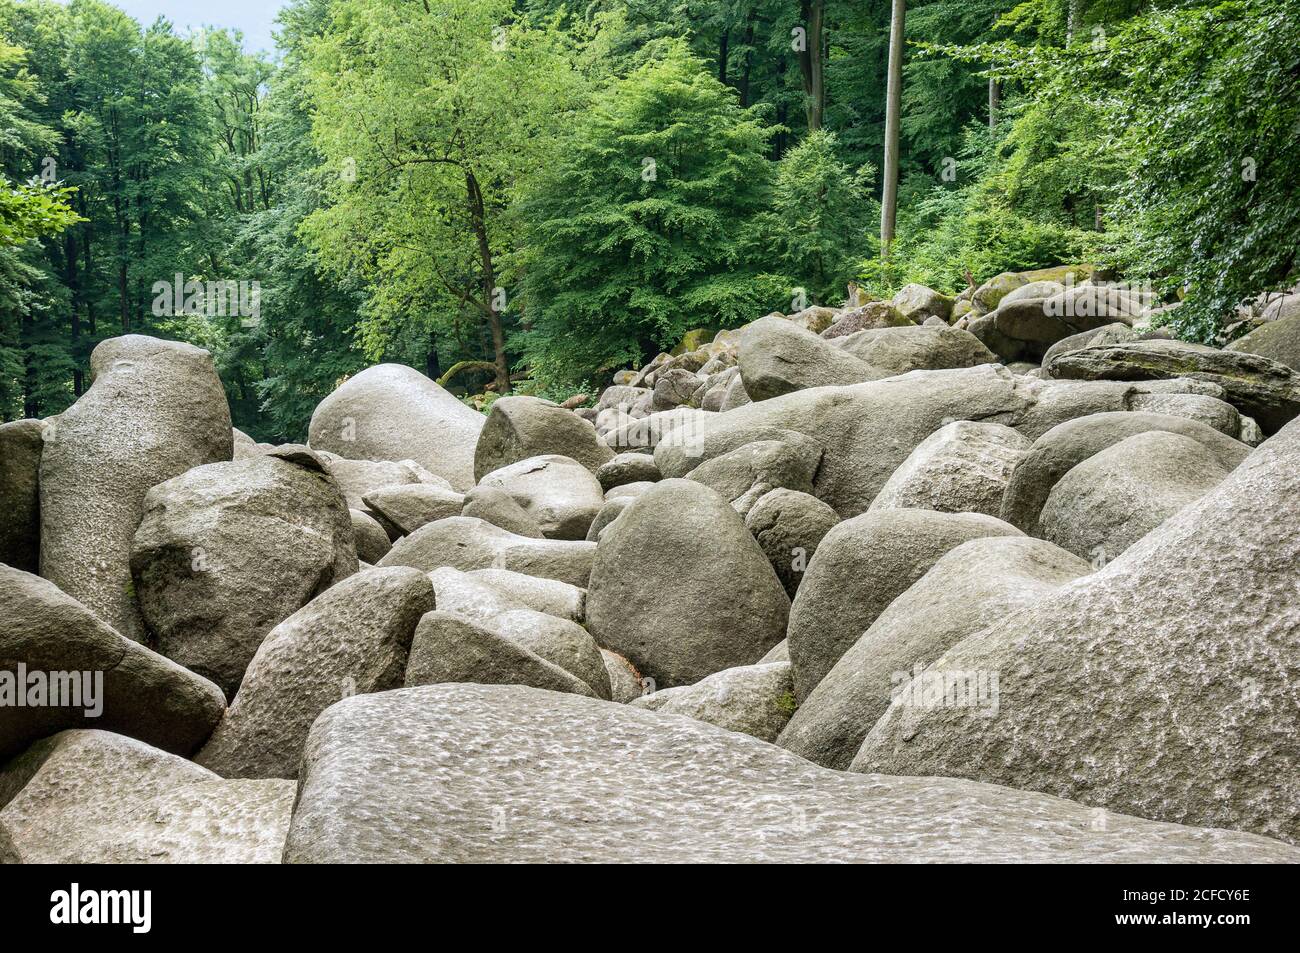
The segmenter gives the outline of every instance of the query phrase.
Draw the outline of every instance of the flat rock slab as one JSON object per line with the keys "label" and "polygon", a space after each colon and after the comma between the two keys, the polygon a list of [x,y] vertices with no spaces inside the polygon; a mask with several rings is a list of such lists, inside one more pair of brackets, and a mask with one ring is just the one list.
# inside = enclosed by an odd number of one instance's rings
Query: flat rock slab
{"label": "flat rock slab", "polygon": [[0,822],[8,829],[19,858],[26,863],[278,863],[294,800],[295,782],[287,780],[224,780],[209,770],[125,736],[97,730],[70,730],[41,741],[0,769]]}
{"label": "flat rock slab", "polygon": [[1086,807],[1051,796],[954,779],[850,775],[823,769],[765,742],[691,719],[523,687],[454,684],[407,689],[347,699],[325,711],[313,728],[306,751],[299,796],[285,849],[285,862],[937,862],[1298,862],[1300,850],[1258,836],[1145,821]]}

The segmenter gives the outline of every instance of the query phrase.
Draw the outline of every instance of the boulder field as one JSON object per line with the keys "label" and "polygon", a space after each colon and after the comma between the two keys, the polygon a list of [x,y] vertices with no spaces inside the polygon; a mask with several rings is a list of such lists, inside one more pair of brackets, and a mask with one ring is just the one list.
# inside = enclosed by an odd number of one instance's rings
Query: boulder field
{"label": "boulder field", "polygon": [[409,366],[377,365],[345,381],[315,409],[307,444],[261,445],[232,429],[224,392],[205,350],[136,335],[102,341],[93,354],[93,386],[59,417],[0,424],[0,862],[640,862],[651,861],[1300,862],[1300,410],[1300,386],[1281,335],[1258,331],[1223,351],[1149,334],[1151,303],[1073,267],[1002,276],[954,297],[911,284],[892,300],[766,316],[740,329],[696,333],[583,403],[506,395],[481,414]]}

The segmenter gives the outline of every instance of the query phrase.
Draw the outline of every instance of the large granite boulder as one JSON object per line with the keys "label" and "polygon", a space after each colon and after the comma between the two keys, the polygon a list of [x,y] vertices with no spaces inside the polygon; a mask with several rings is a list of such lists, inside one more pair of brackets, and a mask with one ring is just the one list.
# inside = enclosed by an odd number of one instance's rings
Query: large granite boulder
{"label": "large granite boulder", "polygon": [[969,367],[997,362],[998,358],[973,335],[963,329],[931,326],[909,326],[860,331],[837,340],[841,349],[862,361],[881,370],[884,376],[892,376],[914,370],[931,370]]}
{"label": "large granite boulder", "polygon": [[1276,361],[1300,372],[1300,294],[1290,296],[1295,303],[1293,313],[1261,325],[1240,338],[1227,345],[1227,350],[1253,354]]}
{"label": "large granite boulder", "polygon": [[[208,736],[224,712],[225,700],[218,686],[120,634],[49,581],[4,565],[0,568],[0,761],[17,753],[33,741],[66,728],[96,727],[133,736],[180,755],[190,755]],[[16,693],[43,685],[44,705],[18,705]],[[56,683],[62,704],[53,705]]]}
{"label": "large granite boulder", "polygon": [[1060,354],[1043,368],[1051,377],[1078,380],[1148,381],[1180,377],[1211,382],[1223,388],[1227,400],[1255,419],[1267,434],[1274,433],[1300,412],[1300,371],[1271,359],[1242,351],[1230,351],[1174,340],[1155,339],[1108,346],[1093,346]]}
{"label": "large granite boulder", "polygon": [[850,384],[882,378],[889,374],[867,364],[818,336],[782,318],[768,317],[754,322],[745,328],[739,351],[740,374],[746,392],[753,401],[761,401],[799,390],[821,386]]}
{"label": "large granite boulder", "polygon": [[424,574],[411,568],[387,568],[362,571],[332,587],[275,627],[261,644],[228,711],[195,761],[225,777],[295,778],[308,730],[319,714],[332,703],[350,695],[402,687],[412,635],[422,615],[435,609],[434,587]]}
{"label": "large granite boulder", "polygon": [[271,453],[244,460],[198,467],[153,488],[146,497],[143,518],[135,535],[130,564],[141,611],[161,653],[212,680],[232,698],[261,641],[274,626],[333,584],[357,571],[358,562],[350,512],[336,483],[320,460],[307,448],[282,447]]}
{"label": "large granite boulder", "polygon": [[627,657],[637,669],[663,687],[689,684],[722,669],[755,662],[784,637],[790,601],[771,566],[739,516],[722,497],[704,485],[686,480],[664,480],[631,502],[614,523],[608,525],[597,546],[587,597],[587,626],[600,644]]}
{"label": "large granite boulder", "polygon": [[40,513],[39,474],[43,443],[42,433],[43,425],[40,420],[25,419],[0,424],[0,563],[29,572],[38,573],[40,562]]}
{"label": "large granite boulder", "polygon": [[972,512],[996,516],[1000,513],[1004,492],[1014,469],[1033,444],[1028,438],[1002,424],[961,420],[944,426],[922,441],[890,477],[870,506],[869,511],[903,508],[925,509],[953,513]]}
{"label": "large granite boulder", "polygon": [[132,539],[142,515],[147,490],[196,466],[232,459],[233,437],[226,397],[208,351],[183,343],[131,335],[101,341],[91,354],[92,386],[67,411],[47,424],[40,468],[41,574],[129,639],[142,642],[147,638],[131,584],[130,558]]}
{"label": "large granite boulder", "polygon": [[1154,431],[1178,434],[1196,440],[1212,453],[1220,465],[1230,469],[1240,463],[1251,450],[1245,444],[1223,435],[1206,425],[1180,417],[1144,412],[1112,412],[1082,417],[1062,423],[1037,439],[1012,472],[1003,500],[1000,517],[1030,535],[1041,536],[1039,516],[1057,482],[1075,466],[1099,452],[1134,435]]}
{"label": "large granite boulder", "polygon": [[1251,831],[1293,842],[1300,840],[1300,787],[1278,780],[1295,778],[1295,717],[1300,671],[1300,588],[1296,585],[1300,546],[1293,513],[1300,494],[1300,424],[1293,424],[1259,447],[1218,487],[1178,513],[1097,573],[1065,586],[1027,610],[960,642],[931,666],[934,673],[999,672],[1003,699],[996,719],[971,718],[963,709],[933,706],[906,715],[895,702],[873,729],[853,763],[855,770],[973,778],[1076,798],[1091,805],[1164,820]]}
{"label": "large granite boulder", "polygon": [[633,706],[669,714],[682,715],[771,742],[775,741],[795,710],[791,667],[788,660],[729,668],[709,676],[692,685],[664,689],[640,696],[629,703]]}
{"label": "large granite boulder", "polygon": [[313,413],[309,430],[311,446],[352,459],[380,461],[414,460],[435,475],[445,478],[455,490],[464,491],[474,484],[474,453],[485,418],[421,373],[408,366],[390,363],[373,366],[354,376],[320,402]]}
{"label": "large granite boulder", "polygon": [[772,566],[788,595],[793,599],[806,570],[823,538],[841,520],[832,508],[810,494],[778,487],[762,495],[749,510],[745,517],[745,524]]}
{"label": "large granite boulder", "polygon": [[543,539],[521,536],[477,518],[460,516],[443,519],[425,525],[412,534],[399,540],[380,562],[380,566],[411,566],[427,572],[446,566],[466,571],[491,568],[504,569],[563,582],[586,588],[597,546],[594,542]]}
{"label": "large granite boulder", "polygon": [[452,490],[432,484],[415,483],[390,486],[374,490],[363,497],[364,507],[384,528],[390,539],[409,534],[427,523],[452,516],[461,515],[465,505],[465,496]]}
{"label": "large granite boulder", "polygon": [[529,396],[507,396],[494,401],[474,452],[474,479],[479,482],[488,473],[529,458],[547,455],[559,455],[573,460],[594,473],[599,467],[613,458],[614,453],[599,437],[591,423],[549,401]]}
{"label": "large granite boulder", "polygon": [[[911,676],[968,636],[1021,611],[1065,583],[1091,572],[1089,564],[1046,541],[1028,538],[1003,536],[969,540],[941,556],[924,576],[894,600],[880,614],[803,701],[776,743],[823,766],[847,770],[868,732]],[[979,700],[987,717],[996,717],[998,700],[996,694]]]}
{"label": "large granite boulder", "polygon": [[297,786],[289,780],[225,780],[203,767],[134,739],[102,730],[67,730],[42,740],[0,768],[0,820],[9,831],[21,862],[48,864],[130,864],[153,863],[214,864],[280,863]]}
{"label": "large granite boulder", "polygon": [[795,694],[801,702],[888,605],[925,574],[943,554],[972,539],[995,536],[1021,536],[1020,531],[995,517],[972,513],[945,513],[915,509],[888,509],[867,513],[840,523],[823,538],[792,604],[788,632],[789,650],[794,669]]}
{"label": "large granite boulder", "polygon": [[380,490],[393,487],[425,484],[451,491],[451,485],[447,480],[429,473],[424,467],[412,460],[392,461],[352,460],[324,451],[317,451],[317,456],[325,460],[331,475],[335,478],[351,509],[365,509],[364,498]]}
{"label": "large granite boulder", "polygon": [[549,454],[527,458],[492,471],[480,477],[480,486],[500,488],[511,496],[537,525],[545,537],[552,539],[582,540],[605,501],[601,484],[591,471],[575,460],[561,455]]}
{"label": "large granite boulder", "polygon": [[1212,451],[1193,438],[1160,431],[1151,431],[1126,438],[1076,465],[1055,484],[1037,520],[1042,537],[1098,565],[1109,561],[1177,512],[1217,486],[1231,470]]}
{"label": "large granite boulder", "polygon": [[522,687],[462,685],[414,688],[347,699],[324,713],[312,729],[284,858],[286,862],[752,862],[756,861],[967,862],[1123,861],[1157,863],[1208,861],[1297,862],[1300,851],[1266,838],[1150,822],[1094,810],[1047,795],[943,778],[863,777],[822,769],[773,745],[689,718]]}

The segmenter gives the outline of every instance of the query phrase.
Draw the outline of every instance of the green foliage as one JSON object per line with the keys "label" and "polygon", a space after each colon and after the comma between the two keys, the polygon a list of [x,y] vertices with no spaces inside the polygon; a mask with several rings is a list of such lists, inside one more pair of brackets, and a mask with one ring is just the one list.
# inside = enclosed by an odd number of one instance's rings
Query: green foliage
{"label": "green foliage", "polygon": [[525,355],[536,376],[570,382],[626,364],[634,364],[677,341],[689,328],[730,326],[749,320],[766,306],[789,297],[789,281],[763,272],[753,252],[756,217],[766,206],[773,171],[765,155],[770,132],[751,111],[740,108],[734,93],[702,70],[699,61],[679,43],[670,43],[661,57],[639,68],[601,94],[564,142],[553,165],[536,178],[522,211],[526,240],[526,312],[533,326],[526,337]]}

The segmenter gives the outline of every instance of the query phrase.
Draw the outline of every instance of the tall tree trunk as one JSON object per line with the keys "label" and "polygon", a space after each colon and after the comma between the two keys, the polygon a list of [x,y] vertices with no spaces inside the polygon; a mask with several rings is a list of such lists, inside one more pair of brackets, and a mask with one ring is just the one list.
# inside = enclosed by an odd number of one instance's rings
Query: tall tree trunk
{"label": "tall tree trunk", "polygon": [[990,78],[988,82],[988,125],[991,130],[996,126],[1000,107],[1000,86],[998,80]]}
{"label": "tall tree trunk", "polygon": [[80,359],[81,317],[82,294],[78,269],[79,259],[78,228],[74,226],[67,230],[65,240],[65,282],[69,290],[70,314],[71,349],[74,356],[73,383],[75,396],[80,397],[84,391],[84,375],[79,363]]}
{"label": "tall tree trunk", "polygon": [[430,328],[428,339],[428,344],[426,354],[426,376],[435,381],[442,376],[442,372],[436,340],[436,333]]}
{"label": "tall tree trunk", "polygon": [[500,316],[495,307],[495,273],[485,219],[485,208],[481,191],[473,172],[467,169],[465,174],[470,216],[477,243],[482,275],[482,302],[487,313],[491,336],[498,393],[504,395],[510,392],[509,373],[505,350],[504,334]]}
{"label": "tall tree trunk", "polygon": [[881,256],[887,261],[895,234],[899,157],[899,134],[905,11],[906,0],[892,0],[892,8],[887,80],[887,90],[881,223]]}
{"label": "tall tree trunk", "polygon": [[749,107],[750,85],[753,56],[754,29],[752,20],[753,14],[752,9],[746,23],[744,42],[745,46],[744,63],[739,89],[741,107]]}
{"label": "tall tree trunk", "polygon": [[1073,42],[1074,36],[1077,31],[1080,21],[1082,13],[1082,0],[1067,0],[1067,45]]}
{"label": "tall tree trunk", "polygon": [[721,84],[727,85],[728,80],[728,67],[729,49],[730,29],[725,27],[720,36],[719,47],[718,77]]}
{"label": "tall tree trunk", "polygon": [[798,55],[806,100],[806,115],[808,130],[812,132],[822,128],[825,99],[823,75],[824,57],[824,0],[802,0],[801,15],[806,32],[804,48]]}

